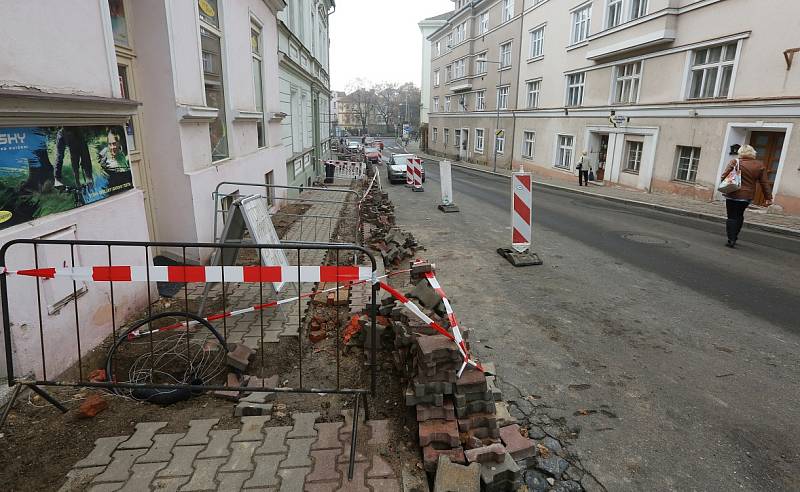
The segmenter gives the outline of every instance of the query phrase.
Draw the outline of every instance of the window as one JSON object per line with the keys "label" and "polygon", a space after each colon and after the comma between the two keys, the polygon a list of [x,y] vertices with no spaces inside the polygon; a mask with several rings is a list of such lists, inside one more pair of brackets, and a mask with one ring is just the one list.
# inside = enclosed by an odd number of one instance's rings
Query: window
{"label": "window", "polygon": [[513,17],[514,13],[514,0],[503,0],[502,7],[502,22],[507,22]]}
{"label": "window", "polygon": [[[118,71],[121,94],[121,97],[128,99],[132,99],[133,97],[128,76],[128,66],[126,65],[118,64]],[[126,138],[127,148],[129,152],[133,152],[137,150],[135,131],[135,126],[132,116],[126,123]]]}
{"label": "window", "polygon": [[483,152],[484,148],[484,129],[475,129],[475,143],[474,147],[476,152]]}
{"label": "window", "polygon": [[454,63],[454,79],[456,79],[461,78],[465,76],[465,61],[466,60],[462,59],[455,62]]}
{"label": "window", "polygon": [[587,38],[589,34],[591,15],[591,5],[588,5],[572,12],[572,23],[571,44],[575,44],[583,41]]}
{"label": "window", "polygon": [[[204,26],[202,21],[200,29],[206,106],[218,109],[217,117],[209,124],[209,131],[212,161],[217,161],[228,157],[227,127],[225,113],[224,83],[223,78],[221,48],[221,37]],[[203,16],[201,9],[201,21]]]}
{"label": "window", "polygon": [[475,109],[476,111],[480,111],[485,110],[485,90],[481,90],[481,91],[476,92],[476,100]]}
{"label": "window", "polygon": [[530,32],[530,47],[529,58],[534,58],[538,57],[543,56],[544,52],[543,53],[544,31],[545,27],[543,26]]}
{"label": "window", "polygon": [[439,111],[439,97],[434,97],[433,100],[434,113]]}
{"label": "window", "polygon": [[643,146],[643,142],[637,141],[628,141],[627,144],[626,159],[625,170],[629,172],[638,174],[640,169]]}
{"label": "window", "polygon": [[435,52],[436,50],[436,56],[441,56],[441,41],[437,41],[436,43],[436,47]]}
{"label": "window", "polygon": [[633,20],[643,17],[647,14],[648,0],[631,0],[631,13],[630,17],[632,21]]}
{"label": "window", "polygon": [[446,82],[447,82],[451,81],[452,77],[452,65],[447,65],[445,68],[445,76]]}
{"label": "window", "polygon": [[462,23],[456,26],[455,33],[455,38],[454,40],[456,44],[463,42],[466,38],[466,22],[462,22]]}
{"label": "window", "polygon": [[567,75],[567,95],[566,106],[579,106],[582,104],[583,100],[585,77],[585,73],[583,72]]}
{"label": "window", "polygon": [[437,69],[434,73],[434,86],[437,87],[440,85],[440,71],[438,70]]}
{"label": "window", "polygon": [[503,129],[496,130],[495,139],[495,149],[498,154],[503,154],[505,145],[505,134]]}
{"label": "window", "polygon": [[445,128],[444,131],[444,142],[443,140],[444,146],[447,146],[449,142],[449,136],[450,132],[449,129]]}
{"label": "window", "polygon": [[444,108],[444,112],[450,112],[451,108],[451,96],[445,96]]}
{"label": "window", "polygon": [[527,81],[527,99],[526,104],[527,108],[537,108],[539,105],[539,100],[541,80],[537,80],[533,81]]}
{"label": "window", "polygon": [[458,101],[458,107],[459,105],[458,111],[464,112],[468,111],[466,97],[466,95],[460,95]]}
{"label": "window", "polygon": [[497,109],[507,109],[508,107],[509,86],[505,86],[497,88]]}
{"label": "window", "polygon": [[501,44],[500,49],[500,67],[502,68],[511,66],[511,56],[512,42]]}
{"label": "window", "polygon": [[615,91],[614,102],[620,104],[632,104],[638,102],[639,89],[641,74],[641,62],[634,62],[624,65],[620,65],[615,68]]}
{"label": "window", "polygon": [[432,131],[432,143],[436,143],[438,139],[438,128],[436,127],[434,127]]}
{"label": "window", "polygon": [[607,7],[607,15],[606,28],[612,28],[622,23],[623,21],[623,0],[608,0]]}
{"label": "window", "polygon": [[261,28],[255,24],[251,24],[251,31],[250,38],[254,89],[255,107],[256,111],[262,114],[261,118],[256,122],[257,130],[257,146],[261,148],[266,146],[263,99],[264,101],[263,82],[262,78],[263,70],[263,65],[261,47]]}
{"label": "window", "polygon": [[678,146],[675,179],[680,181],[695,182],[698,168],[700,153],[701,148],[684,146]]}
{"label": "window", "polygon": [[113,35],[115,45],[129,47],[130,45],[124,5],[124,0],[108,0]]}
{"label": "window", "polygon": [[737,51],[738,43],[734,42],[729,44],[715,46],[694,51],[692,55],[691,80],[689,98],[728,98],[730,91],[734,65]]}
{"label": "window", "polygon": [[454,44],[453,39],[453,34],[452,30],[449,34],[448,32],[447,41],[447,46],[448,48],[452,48]]}
{"label": "window", "polygon": [[461,147],[461,137],[462,131],[459,129],[455,129],[454,136],[454,147],[458,149],[462,148]]}
{"label": "window", "polygon": [[489,16],[488,12],[485,12],[479,15],[479,34],[483,34],[487,32],[488,32],[488,24]]}
{"label": "window", "polygon": [[486,52],[476,55],[475,64],[475,74],[479,74],[487,72]]}
{"label": "window", "polygon": [[535,138],[535,133],[531,131],[524,131],[523,138],[523,157],[528,158],[533,158],[534,154]]}
{"label": "window", "polygon": [[557,135],[557,159],[555,165],[556,167],[564,169],[571,169],[573,150],[573,145],[574,137],[569,135]]}

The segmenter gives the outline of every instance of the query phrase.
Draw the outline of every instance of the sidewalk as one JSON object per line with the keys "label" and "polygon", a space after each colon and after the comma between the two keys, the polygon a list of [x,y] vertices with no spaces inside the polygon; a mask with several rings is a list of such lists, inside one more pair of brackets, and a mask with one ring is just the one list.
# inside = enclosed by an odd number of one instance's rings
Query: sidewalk
{"label": "sidewalk", "polygon": [[[538,177],[534,172],[534,182],[540,186],[592,196],[629,205],[654,209],[665,212],[717,222],[724,222],[726,218],[725,204],[721,201],[707,202],[670,194],[652,193],[624,188],[611,184],[600,185],[592,183],[589,187],[580,187],[575,183],[564,180]],[[800,237],[800,216],[787,215],[778,212],[751,209],[746,212],[745,227],[783,235]],[[455,166],[492,173],[487,167],[476,164],[461,162],[452,162]],[[439,161],[440,157],[432,156],[418,151],[418,143],[410,142],[408,148],[408,152],[413,152],[424,158]],[[510,176],[511,171],[506,169],[498,169],[497,175]]]}

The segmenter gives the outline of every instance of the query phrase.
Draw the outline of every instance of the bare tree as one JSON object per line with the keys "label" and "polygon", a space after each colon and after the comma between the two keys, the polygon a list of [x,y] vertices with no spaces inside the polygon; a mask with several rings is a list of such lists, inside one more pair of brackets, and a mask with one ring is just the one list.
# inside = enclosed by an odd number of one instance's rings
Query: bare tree
{"label": "bare tree", "polygon": [[375,101],[375,94],[373,90],[367,87],[366,82],[362,79],[357,79],[348,86],[348,97],[352,102],[351,106],[353,113],[360,123],[362,133],[366,132],[368,126],[369,116],[373,114]]}
{"label": "bare tree", "polygon": [[398,85],[395,83],[383,83],[373,86],[373,91],[375,95],[375,102],[374,107],[376,114],[382,118],[385,126],[386,132],[388,133],[392,132],[393,124],[397,119],[399,113],[398,96]]}

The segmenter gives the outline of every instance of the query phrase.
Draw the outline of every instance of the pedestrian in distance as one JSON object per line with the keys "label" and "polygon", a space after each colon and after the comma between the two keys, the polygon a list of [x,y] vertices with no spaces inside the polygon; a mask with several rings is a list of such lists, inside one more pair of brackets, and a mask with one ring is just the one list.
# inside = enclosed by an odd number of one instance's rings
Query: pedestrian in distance
{"label": "pedestrian in distance", "polygon": [[726,246],[734,249],[744,221],[744,213],[754,198],[757,184],[761,185],[766,201],[767,206],[771,205],[773,197],[766,166],[762,161],[757,160],[757,153],[751,145],[744,145],[738,149],[738,159],[731,160],[727,165],[721,177],[722,181],[735,171],[741,174],[741,184],[735,191],[731,191],[725,194],[726,202],[727,219],[726,223],[727,241]]}
{"label": "pedestrian in distance", "polygon": [[579,160],[576,167],[578,171],[579,182],[579,186],[588,186],[590,166],[586,151],[583,151]]}

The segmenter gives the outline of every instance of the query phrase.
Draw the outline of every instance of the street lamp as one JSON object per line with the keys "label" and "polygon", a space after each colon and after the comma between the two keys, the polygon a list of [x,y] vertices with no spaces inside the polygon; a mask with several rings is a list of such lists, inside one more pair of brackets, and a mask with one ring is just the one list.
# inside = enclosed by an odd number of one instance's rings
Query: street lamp
{"label": "street lamp", "polygon": [[502,85],[502,81],[503,65],[502,61],[479,60],[485,63],[498,64],[502,70],[499,70],[499,79],[497,87],[496,102],[496,113],[495,136],[493,143],[494,148],[493,157],[493,172],[497,172],[497,156],[498,148],[497,141],[499,129],[500,115],[500,95],[499,90]]}

